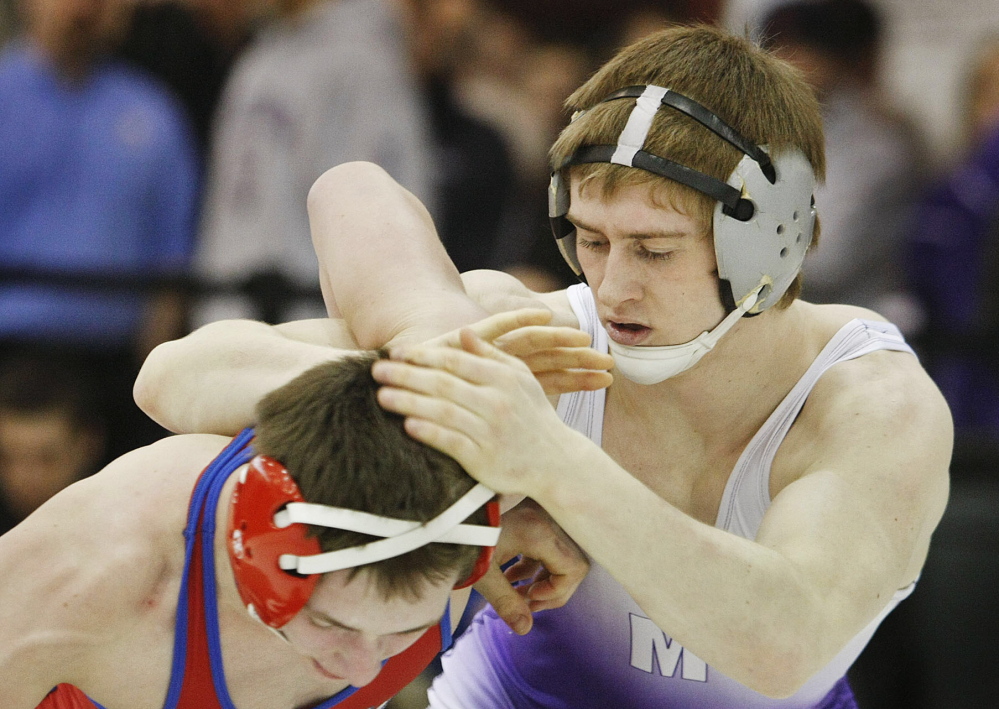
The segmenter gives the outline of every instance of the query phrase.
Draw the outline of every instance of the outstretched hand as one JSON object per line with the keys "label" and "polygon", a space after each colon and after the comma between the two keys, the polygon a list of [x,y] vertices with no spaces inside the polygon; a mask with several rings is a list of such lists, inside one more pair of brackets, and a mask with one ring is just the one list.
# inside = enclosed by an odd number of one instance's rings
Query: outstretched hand
{"label": "outstretched hand", "polygon": [[[562,606],[567,602],[589,571],[589,561],[581,550],[536,502],[526,499],[516,507],[503,514],[502,531],[492,567],[487,574],[475,584],[475,589],[489,602],[500,617],[518,634],[527,634],[533,625],[532,613]],[[519,555],[519,559],[503,572],[500,567]]]}
{"label": "outstretched hand", "polygon": [[541,384],[546,394],[557,395],[574,391],[600,389],[610,385],[612,377],[608,370],[613,367],[613,358],[590,348],[591,339],[588,334],[572,327],[551,327],[547,325],[553,316],[551,311],[538,308],[526,308],[493,315],[467,327],[454,330],[428,342],[424,346],[441,346],[461,349],[461,332],[467,330],[482,340],[523,361]]}

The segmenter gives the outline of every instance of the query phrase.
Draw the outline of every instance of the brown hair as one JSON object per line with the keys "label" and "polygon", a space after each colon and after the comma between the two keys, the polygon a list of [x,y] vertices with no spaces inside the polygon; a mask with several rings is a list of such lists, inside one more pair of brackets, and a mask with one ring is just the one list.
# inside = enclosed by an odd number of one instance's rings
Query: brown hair
{"label": "brown hair", "polygon": [[[622,50],[566,100],[570,110],[588,112],[565,128],[549,153],[554,170],[581,147],[616,143],[636,100],[631,98],[599,103],[616,90],[633,85],[655,85],[668,88],[702,104],[745,137],[776,155],[793,147],[802,150],[820,181],[824,177],[825,163],[821,115],[815,93],[796,69],[748,40],[705,25],[671,27],[651,35]],[[680,111],[664,108],[657,111],[644,150],[726,181],[744,154]],[[713,199],[686,186],[646,171],[608,163],[595,163],[571,167],[571,176],[580,181],[580,188],[598,185],[606,197],[624,185],[651,184],[656,197],[710,226],[715,206]],[[777,306],[786,307],[800,292],[800,274]]]}
{"label": "brown hair", "polygon": [[[308,502],[358,510],[386,517],[425,522],[439,515],[476,483],[455,460],[411,438],[403,429],[403,418],[381,408],[376,399],[377,385],[369,370],[381,354],[367,353],[314,367],[264,398],[257,406],[255,451],[283,462]],[[432,543],[408,553],[351,570],[368,569],[386,598],[398,595],[418,597],[424,581],[439,582],[458,570],[462,579],[469,573],[482,548],[460,544]],[[376,538],[355,532],[314,527],[324,551],[332,551],[368,543]],[[468,521],[482,524],[486,517],[481,509]]]}

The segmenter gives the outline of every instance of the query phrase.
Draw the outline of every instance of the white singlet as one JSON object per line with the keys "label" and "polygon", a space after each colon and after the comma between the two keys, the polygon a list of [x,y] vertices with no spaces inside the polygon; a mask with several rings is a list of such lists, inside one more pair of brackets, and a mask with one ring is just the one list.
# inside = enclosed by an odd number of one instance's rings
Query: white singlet
{"label": "white singlet", "polygon": [[[469,629],[443,658],[444,674],[436,680],[430,694],[433,709],[723,709],[844,709],[857,706],[843,677],[885,616],[913,590],[914,584],[897,592],[878,616],[840,651],[838,655],[789,699],[769,699],[715,670],[677,643],[651,621],[625,591],[603,568],[595,565],[568,604],[562,608],[536,614],[534,628],[527,636],[515,636],[489,607],[480,612]],[[895,326],[883,322],[852,320],[839,330],[749,443],[729,477],[714,526],[753,540],[769,504],[769,472],[775,453],[819,377],[832,365],[880,350],[912,351]],[[557,409],[562,420],[600,445],[604,412],[605,390],[563,395]],[[598,320],[589,287],[571,286],[568,293],[582,330],[591,333],[594,348],[607,352],[607,337]]]}

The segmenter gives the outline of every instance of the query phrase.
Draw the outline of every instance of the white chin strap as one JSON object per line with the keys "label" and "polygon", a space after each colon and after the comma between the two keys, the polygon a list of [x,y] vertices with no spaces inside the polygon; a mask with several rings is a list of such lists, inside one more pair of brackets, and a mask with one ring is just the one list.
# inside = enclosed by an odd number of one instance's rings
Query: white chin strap
{"label": "white chin strap", "polygon": [[352,531],[383,538],[363,545],[309,556],[281,555],[278,562],[281,569],[296,571],[302,575],[321,574],[364,565],[401,555],[433,542],[461,544],[479,546],[496,546],[501,528],[491,526],[460,524],[496,494],[483,484],[477,484],[449,508],[427,523],[384,517],[354,510],[307,503],[292,502],[274,516],[275,525],[282,528],[295,523],[300,523]]}
{"label": "white chin strap", "polygon": [[647,385],[657,384],[691,368],[708,352],[715,346],[722,336],[730,330],[740,318],[754,306],[764,285],[762,284],[746,296],[734,311],[727,316],[711,331],[704,331],[696,338],[686,343],[666,346],[633,346],[621,345],[609,339],[609,348],[614,358],[616,369],[626,378],[638,384]]}

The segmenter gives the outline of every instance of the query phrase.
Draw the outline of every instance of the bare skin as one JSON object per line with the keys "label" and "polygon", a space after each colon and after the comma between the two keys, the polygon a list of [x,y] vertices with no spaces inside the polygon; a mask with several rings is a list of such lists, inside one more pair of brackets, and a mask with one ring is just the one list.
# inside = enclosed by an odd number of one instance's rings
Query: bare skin
{"label": "bare skin", "polygon": [[[374,166],[348,164],[329,171],[315,186],[309,207],[350,218],[351,209],[337,197],[340,188],[364,191],[375,204],[392,206],[399,229],[336,230],[314,233],[319,254],[337,254],[338,276],[327,272],[327,288],[357,340],[376,347],[395,333],[421,331],[389,361],[375,366],[383,406],[408,416],[411,435],[454,456],[472,475],[498,491],[536,499],[575,542],[622,583],[652,620],[715,669],[769,696],[789,696],[883,609],[893,593],[919,576],[931,534],[946,506],[952,426],[945,402],[913,356],[886,350],[835,365],[821,378],[778,451],[770,477],[771,505],[756,539],[750,542],[712,527],[726,481],[743,448],[837,330],[853,318],[881,319],[877,314],[858,308],[797,303],[740,321],[696,367],[654,386],[642,386],[617,376],[607,393],[602,450],[560,422],[525,364],[467,332],[459,338],[460,347],[422,347],[411,344],[476,318],[476,307],[495,313],[532,304],[548,309],[555,325],[577,324],[564,292],[537,295],[502,273],[472,272],[456,284],[423,210]],[[723,318],[709,228],[680,213],[658,206],[641,186],[624,187],[607,200],[595,189],[581,194],[573,183],[570,218],[578,225],[580,256],[604,329],[622,344],[664,345],[681,343],[714,326]],[[350,314],[362,293],[364,317]],[[470,296],[475,302],[455,311],[452,304]],[[438,312],[451,313],[446,323],[433,321]]]}
{"label": "bare skin", "polygon": [[[660,627],[711,665],[759,692],[777,697],[792,694],[883,608],[893,593],[916,579],[947,498],[952,429],[946,404],[915,358],[905,353],[880,352],[834,366],[820,380],[779,451],[770,477],[772,502],[756,541],[741,539],[712,527],[726,480],[745,445],[833,335],[852,318],[881,319],[877,314],[857,308],[799,303],[739,322],[695,368],[655,386],[642,386],[617,376],[607,393],[602,450],[561,424],[523,365],[468,334],[462,349],[411,347],[375,367],[383,406],[411,417],[407,429],[415,437],[456,457],[474,477],[504,493],[527,495],[540,503],[580,546],[617,579]],[[706,226],[651,200],[644,186],[624,187],[607,200],[595,189],[581,194],[573,184],[570,218],[579,228],[579,255],[607,334],[623,344],[661,345],[682,343],[717,324],[726,313],[719,299],[712,244]],[[497,276],[487,276],[488,284],[475,286],[495,303],[523,302],[533,295]],[[355,252],[355,279],[404,279],[406,270],[383,259],[365,266],[362,252]],[[574,318],[563,293],[538,298],[560,323]]]}
{"label": "bare skin", "polygon": [[[248,321],[227,321],[210,324],[182,339],[158,347],[142,367],[135,388],[137,402],[154,420],[177,432],[209,431],[231,436],[253,423],[255,401],[313,366],[355,352],[344,348],[351,343],[343,334],[342,320],[310,320],[274,326]],[[493,566],[475,586],[517,633],[529,632],[534,611],[555,607],[568,600],[589,569],[584,556],[548,516],[508,512],[521,499],[518,495],[500,501],[504,512],[503,531]],[[536,308],[491,316],[473,326],[474,331],[525,362],[550,394],[606,386],[611,359],[588,348],[589,336],[574,329],[545,327],[552,315],[549,310]],[[544,573],[532,584],[514,589],[500,568],[502,563],[521,554],[544,565]],[[450,346],[458,346],[458,330],[442,335],[435,341]]]}
{"label": "bare skin", "polygon": [[[72,683],[109,709],[159,709],[164,703],[170,678],[177,599],[184,566],[184,530],[189,497],[198,474],[229,440],[214,435],[188,435],[169,438],[121,457],[100,473],[61,492],[11,532],[0,538],[0,568],[6,580],[0,595],[0,704],[11,709],[32,709],[52,687],[63,682]],[[420,599],[384,598],[363,571],[350,581],[347,571],[325,574],[305,608],[282,628],[288,643],[248,615],[239,598],[225,547],[228,501],[235,480],[232,476],[223,489],[216,514],[216,576],[224,668],[231,696],[240,709],[292,709],[309,706],[349,686],[367,685],[377,676],[382,660],[403,651],[440,620],[450,598],[455,623],[467,599],[467,591],[451,591],[457,577],[423,587]]]}
{"label": "bare skin", "polygon": [[[385,234],[434,231],[424,207],[406,190],[367,189],[371,181],[388,184],[391,178],[373,165],[352,162],[345,170],[333,170],[318,180],[309,197],[310,219],[317,250],[331,266],[322,268],[321,279],[328,308],[335,314],[344,302],[361,318],[386,327],[355,341],[344,319],[310,320],[272,326],[250,321],[224,321],[210,324],[181,339],[159,346],[147,358],[136,380],[134,392],[138,405],[158,423],[175,432],[208,432],[230,435],[253,423],[254,406],[260,398],[318,363],[334,360],[383,338],[390,344],[412,344],[430,339],[441,345],[459,346],[457,326],[473,322],[476,333],[524,361],[548,393],[555,397],[564,392],[605,387],[611,382],[612,358],[589,348],[589,336],[567,326],[553,327],[551,309],[532,298],[481,305],[465,296],[464,283],[436,240],[435,250],[424,256],[422,243],[409,252],[405,241],[395,247]],[[530,631],[533,612],[565,603],[585,576],[589,566],[583,555],[545,513],[543,522],[535,510],[504,515],[504,531],[493,567],[476,586],[516,633]],[[371,251],[392,259],[403,258],[409,265],[403,300],[385,308],[381,315],[363,311],[369,298],[363,295],[339,303],[331,285],[333,272],[338,280],[350,280],[353,271],[339,268],[330,255],[338,243],[347,238],[360,238]],[[533,584],[514,589],[499,563],[521,553],[545,567]],[[357,286],[394,292],[394,284],[371,281]],[[510,497],[503,502],[505,511],[518,501]],[[546,534],[535,533],[541,522],[546,525]],[[534,306],[513,310],[518,304]],[[499,312],[481,320],[491,310]]]}

